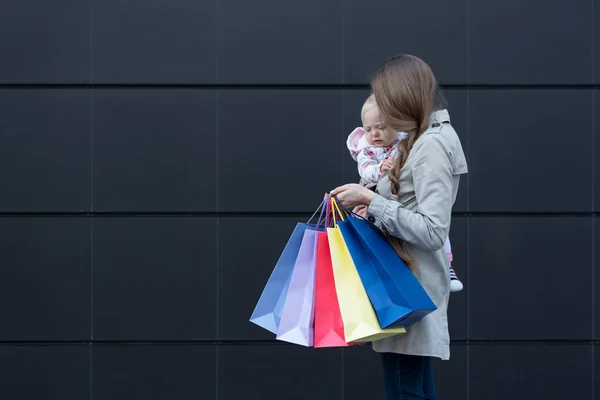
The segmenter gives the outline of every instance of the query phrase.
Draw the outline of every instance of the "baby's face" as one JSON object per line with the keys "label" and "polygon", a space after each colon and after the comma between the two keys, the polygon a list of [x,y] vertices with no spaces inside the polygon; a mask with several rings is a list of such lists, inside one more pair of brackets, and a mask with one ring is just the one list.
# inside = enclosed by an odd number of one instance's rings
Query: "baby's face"
{"label": "baby's face", "polygon": [[366,133],[366,138],[368,143],[373,146],[380,147],[385,147],[393,143],[398,136],[396,132],[385,124],[381,119],[379,111],[375,105],[367,109],[363,114],[362,118],[363,128]]}

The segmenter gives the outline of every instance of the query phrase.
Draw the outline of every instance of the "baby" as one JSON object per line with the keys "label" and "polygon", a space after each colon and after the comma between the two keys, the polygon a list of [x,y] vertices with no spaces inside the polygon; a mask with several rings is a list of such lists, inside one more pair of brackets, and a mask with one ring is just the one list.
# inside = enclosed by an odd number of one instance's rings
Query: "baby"
{"label": "baby", "polygon": [[[374,189],[380,178],[392,168],[398,154],[397,143],[408,135],[403,132],[398,133],[384,123],[381,119],[374,95],[370,95],[363,105],[361,112],[362,126],[355,129],[349,136],[347,140],[347,146],[353,159],[358,162],[358,170],[360,177],[360,184],[370,189]],[[448,258],[449,272],[451,283],[450,288],[453,293],[463,289],[463,284],[457,277],[452,265],[453,258],[449,239],[447,238],[444,245],[444,250]],[[391,200],[398,200],[397,196],[393,195]]]}
{"label": "baby", "polygon": [[375,97],[372,95],[367,98],[361,110],[361,116],[363,127],[356,128],[349,136],[347,140],[347,146],[353,158],[358,164],[358,170],[360,177],[360,184],[368,188],[373,189],[385,172],[394,167],[394,161],[398,154],[397,145],[398,141],[406,138],[406,133],[398,133],[383,123],[380,118],[378,108],[375,102]]}

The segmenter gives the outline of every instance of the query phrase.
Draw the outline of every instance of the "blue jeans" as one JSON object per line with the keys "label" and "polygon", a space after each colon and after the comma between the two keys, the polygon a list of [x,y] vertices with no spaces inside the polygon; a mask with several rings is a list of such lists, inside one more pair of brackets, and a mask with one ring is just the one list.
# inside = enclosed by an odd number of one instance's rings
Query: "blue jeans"
{"label": "blue jeans", "polygon": [[381,353],[382,360],[385,394],[385,400],[435,400],[437,399],[433,374],[432,359],[429,357],[413,356],[391,353]]}

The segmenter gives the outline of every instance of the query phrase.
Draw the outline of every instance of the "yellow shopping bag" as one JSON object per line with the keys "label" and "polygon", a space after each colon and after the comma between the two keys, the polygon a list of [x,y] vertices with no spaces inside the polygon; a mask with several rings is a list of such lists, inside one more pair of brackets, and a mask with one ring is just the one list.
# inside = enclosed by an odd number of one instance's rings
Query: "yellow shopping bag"
{"label": "yellow shopping bag", "polygon": [[344,327],[345,342],[367,342],[374,341],[407,332],[404,328],[382,329],[355,266],[354,262],[346,245],[339,227],[337,227],[336,214],[342,219],[344,218],[335,201],[330,199],[332,207],[334,228],[327,228],[327,232],[332,262],[336,290]]}

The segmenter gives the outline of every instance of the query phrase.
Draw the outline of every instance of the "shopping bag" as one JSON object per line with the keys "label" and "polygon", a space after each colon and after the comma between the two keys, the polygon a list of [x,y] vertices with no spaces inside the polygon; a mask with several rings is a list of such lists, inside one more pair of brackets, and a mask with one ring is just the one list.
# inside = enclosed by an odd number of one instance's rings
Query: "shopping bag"
{"label": "shopping bag", "polygon": [[380,324],[383,329],[389,327],[403,318],[410,310],[404,307],[394,304],[389,293],[384,281],[390,279],[385,272],[383,278],[379,275],[372,258],[367,251],[362,245],[358,236],[353,227],[348,220],[339,222],[339,228],[347,247],[354,262],[357,271]]}
{"label": "shopping bag", "polygon": [[[345,342],[363,342],[374,341],[407,332],[404,328],[382,329],[367,294],[341,232],[334,217],[334,227],[327,230],[335,283],[344,329]],[[333,215],[336,215],[335,205],[333,201]],[[344,218],[337,209],[338,217]]]}
{"label": "shopping bag", "polygon": [[[298,223],[295,228],[272,272],[250,318],[251,322],[275,334],[277,334],[285,301],[296,260],[304,237],[304,233],[307,229],[322,225],[325,208],[325,201],[324,200],[311,217],[307,223]],[[316,225],[312,225],[311,222],[320,209],[321,213]]]}
{"label": "shopping bag", "polygon": [[314,298],[315,276],[316,246],[317,231],[309,228],[305,230],[303,238],[293,271],[281,316],[280,324],[277,333],[277,339],[288,342],[309,347],[313,347],[314,333]]}
{"label": "shopping bag", "polygon": [[398,255],[379,228],[362,218],[350,214],[346,220],[339,223],[340,230],[356,265],[358,272],[372,304],[377,314],[381,326],[385,328],[411,325],[436,309],[435,305],[408,266]]}
{"label": "shopping bag", "polygon": [[314,331],[314,348],[327,347],[342,347],[350,345],[345,340],[343,323],[338,298],[336,291],[331,256],[327,234],[326,232],[317,232],[317,254],[315,268],[315,308]]}
{"label": "shopping bag", "polygon": [[271,274],[250,318],[251,322],[277,335],[278,328],[280,324],[281,314],[285,301],[293,271],[303,238],[305,232],[311,225],[304,223],[298,223],[295,228]]}

